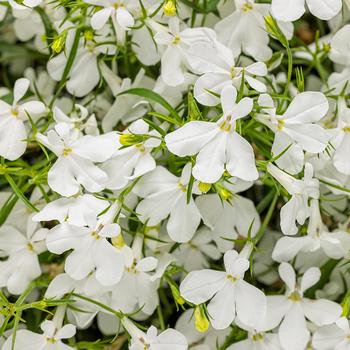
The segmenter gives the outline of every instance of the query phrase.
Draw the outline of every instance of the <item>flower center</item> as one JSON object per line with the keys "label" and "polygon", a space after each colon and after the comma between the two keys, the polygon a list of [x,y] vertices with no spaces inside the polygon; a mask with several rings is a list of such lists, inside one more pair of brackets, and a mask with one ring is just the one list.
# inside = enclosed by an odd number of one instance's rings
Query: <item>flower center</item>
{"label": "flower center", "polygon": [[262,333],[257,333],[253,335],[252,338],[252,339],[254,342],[258,342],[263,341],[264,337],[264,334]]}
{"label": "flower center", "polygon": [[69,148],[64,148],[62,155],[63,153],[63,156],[67,156],[73,151],[72,148],[71,148],[67,147]]}
{"label": "flower center", "polygon": [[172,43],[174,45],[178,45],[181,41],[181,40],[180,36],[176,35],[173,40]]}
{"label": "flower center", "polygon": [[220,130],[226,132],[230,132],[232,128],[232,124],[231,122],[232,116],[227,116],[223,122],[222,122],[220,126]]}
{"label": "flower center", "polygon": [[237,71],[235,67],[233,65],[230,69],[230,75],[231,79],[234,79],[237,75]]}
{"label": "flower center", "polygon": [[11,113],[14,118],[17,118],[19,114],[18,108],[17,107],[13,107],[11,110]]}
{"label": "flower center", "polygon": [[302,300],[302,298],[299,292],[298,291],[294,291],[289,295],[288,299],[294,302],[297,302]]}
{"label": "flower center", "polygon": [[241,10],[244,12],[249,12],[249,11],[253,10],[253,5],[251,3],[247,2],[246,3],[242,5]]}
{"label": "flower center", "polygon": [[349,133],[350,133],[350,127],[348,126],[349,127],[344,127],[343,130],[344,132]]}
{"label": "flower center", "polygon": [[181,190],[182,192],[186,192],[187,190],[185,186],[180,182],[179,181],[178,186]]}
{"label": "flower center", "polygon": [[239,277],[234,276],[230,274],[229,273],[226,277],[229,281],[233,282],[237,282],[239,279]]}
{"label": "flower center", "polygon": [[285,121],[282,119],[277,119],[277,128],[279,131],[283,130],[283,129],[285,125]]}
{"label": "flower center", "polygon": [[30,243],[27,244],[27,249],[31,252],[35,251],[34,250],[34,248],[32,244]]}
{"label": "flower center", "polygon": [[51,338],[47,337],[46,340],[46,342],[53,344],[54,344],[58,341],[54,338]]}
{"label": "flower center", "polygon": [[90,235],[96,239],[97,240],[101,239],[101,236],[99,236],[98,232],[94,231],[92,231]]}

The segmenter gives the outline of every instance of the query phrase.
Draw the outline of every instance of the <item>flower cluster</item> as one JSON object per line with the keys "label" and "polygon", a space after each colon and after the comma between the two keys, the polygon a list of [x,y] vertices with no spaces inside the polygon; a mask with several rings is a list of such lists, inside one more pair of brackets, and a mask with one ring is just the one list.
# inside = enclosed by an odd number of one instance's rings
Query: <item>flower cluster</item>
{"label": "flower cluster", "polygon": [[350,275],[350,23],[350,0],[8,0],[0,2],[0,308],[0,349],[5,350],[112,350],[350,350]]}

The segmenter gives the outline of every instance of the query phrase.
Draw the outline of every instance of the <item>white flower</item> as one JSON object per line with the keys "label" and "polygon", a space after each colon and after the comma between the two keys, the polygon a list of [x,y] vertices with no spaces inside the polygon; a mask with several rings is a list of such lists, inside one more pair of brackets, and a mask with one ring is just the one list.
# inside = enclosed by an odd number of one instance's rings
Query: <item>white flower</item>
{"label": "white flower", "polygon": [[25,289],[29,283],[41,275],[41,269],[38,256],[46,250],[45,239],[48,229],[38,227],[38,224],[32,221],[32,216],[29,216],[27,220],[27,225],[25,233],[19,231],[15,227],[5,224],[0,229],[0,248],[1,256],[8,256],[7,260],[0,262],[0,267],[1,271],[0,278],[0,287],[7,287],[10,293],[17,294],[21,294]]}
{"label": "white flower", "polygon": [[104,171],[97,167],[93,162],[101,162],[105,161],[111,157],[117,144],[117,134],[113,132],[99,136],[93,136],[87,135],[79,138],[79,132],[73,129],[67,124],[63,123],[55,124],[55,129],[48,132],[46,136],[37,133],[37,139],[54,153],[58,158],[54,165],[50,169],[48,175],[48,185],[55,191],[64,196],[71,196],[77,194],[80,190],[80,185],[83,185],[88,191],[95,192],[103,190],[108,179]]}
{"label": "white flower", "polygon": [[333,325],[324,326],[317,330],[314,335],[312,340],[312,344],[316,350],[350,350],[350,332],[349,321],[344,317],[342,317]]}
{"label": "white flower", "polygon": [[303,150],[312,153],[319,153],[325,150],[329,138],[325,130],[319,125],[315,123],[319,121],[326,115],[329,108],[328,102],[326,98],[322,93],[316,92],[304,92],[296,96],[290,104],[283,115],[277,115],[273,100],[268,94],[260,95],[258,101],[259,105],[263,107],[262,114],[259,114],[258,119],[265,124],[276,134],[272,148],[272,153],[275,157],[285,151],[287,151],[275,161],[280,168],[293,174],[300,173],[304,164],[304,155]]}
{"label": "white flower", "polygon": [[298,228],[296,222],[302,225],[304,224],[306,219],[310,216],[310,208],[308,202],[309,198],[318,199],[319,197],[319,181],[313,177],[313,168],[311,164],[307,163],[304,170],[304,180],[299,180],[284,172],[272,164],[270,163],[267,167],[267,171],[286,189],[291,196],[290,200],[283,206],[280,212],[281,224],[281,230],[286,235],[294,235],[298,233]]}
{"label": "white flower", "polygon": [[165,137],[166,144],[170,152],[182,157],[185,156],[198,154],[196,158],[196,163],[192,171],[194,177],[198,180],[205,183],[214,183],[220,179],[226,168],[227,172],[231,175],[247,181],[256,180],[259,176],[256,167],[253,149],[249,143],[241,136],[235,130],[237,120],[246,116],[251,112],[253,105],[252,99],[245,97],[236,104],[237,90],[232,86],[227,86],[222,90],[221,101],[223,112],[223,117],[217,122],[191,121]]}
{"label": "white flower", "polygon": [[267,317],[270,319],[270,324],[276,326],[282,321],[279,327],[279,337],[283,350],[304,350],[309,340],[310,336],[306,323],[306,319],[319,326],[327,325],[333,323],[341,316],[342,308],[336,303],[325,299],[311,300],[302,296],[305,291],[317,283],[321,276],[321,272],[318,268],[312,267],[305,272],[299,284],[297,282],[295,272],[290,264],[286,263],[282,263],[279,267],[279,273],[281,278],[285,283],[288,289],[285,296],[281,296],[277,295],[268,297],[269,312]]}
{"label": "white flower", "polygon": [[340,11],[342,7],[342,0],[272,0],[272,13],[275,18],[282,21],[293,21],[298,19],[304,14],[305,10],[305,1],[308,7],[308,8],[313,15],[323,20],[329,20],[337,15]]}
{"label": "white flower", "polygon": [[350,236],[347,232],[338,231],[332,233],[328,232],[322,221],[319,208],[318,200],[313,199],[311,203],[311,209],[310,218],[307,235],[300,237],[284,237],[280,238],[276,245],[272,254],[273,259],[279,262],[292,260],[300,251],[305,252],[314,252],[321,249],[329,257],[333,259],[340,259],[346,256],[350,249]]}
{"label": "white flower", "polygon": [[347,44],[350,31],[350,25],[345,25],[334,35],[331,41],[330,45],[331,49],[329,57],[332,61],[340,65],[344,66],[343,70],[339,72],[337,71],[333,72],[329,77],[328,84],[330,88],[334,94],[338,94],[344,89],[348,93],[350,88],[349,84],[350,78],[350,66],[349,62],[350,54],[350,50]]}
{"label": "white flower", "polygon": [[131,336],[131,344],[129,348],[131,350],[142,350],[146,349],[153,350],[187,350],[188,346],[186,338],[179,332],[173,329],[169,328],[163,332],[157,335],[158,331],[153,325],[148,330],[146,334],[140,330],[128,319],[124,317],[121,321],[123,326],[128,332]]}
{"label": "white flower", "polygon": [[167,85],[174,86],[181,85],[185,80],[185,74],[184,66],[191,67],[191,65],[196,63],[196,58],[190,55],[191,46],[195,43],[205,43],[211,45],[215,38],[215,32],[208,28],[187,28],[180,32],[180,23],[178,18],[174,17],[169,20],[169,30],[161,30],[156,33],[154,39],[158,45],[166,47],[161,59],[161,74],[162,78]]}
{"label": "white flower", "polygon": [[[269,15],[270,9],[270,4],[265,4],[255,3],[255,0],[235,0],[236,10],[231,14],[216,24],[215,29],[218,35],[218,39],[224,44],[232,49],[234,57],[236,57],[242,52],[258,61],[264,61],[269,59],[272,55],[272,51],[269,47],[269,37],[265,27],[264,17]],[[292,32],[290,24],[282,26],[281,24],[282,29],[287,32]]]}
{"label": "white flower", "polygon": [[[109,33],[101,32],[91,38],[87,38],[81,37],[78,44],[77,52],[75,56],[72,68],[69,72],[67,82],[65,86],[69,93],[77,97],[82,97],[88,94],[96,87],[100,80],[100,73],[98,65],[98,55],[114,55],[116,52],[116,46],[108,43],[111,38],[108,34]],[[60,32],[67,31],[65,46],[65,50],[50,59],[47,63],[47,70],[51,77],[56,81],[61,81],[66,67],[69,55],[72,49],[76,33],[72,24],[66,22],[58,28]]]}
{"label": "white flower", "polygon": [[33,8],[41,4],[42,2],[42,0],[27,0],[21,1],[19,4],[17,1],[13,0],[7,0],[8,4],[15,10],[27,10],[29,6],[29,8]]}
{"label": "white flower", "polygon": [[[72,350],[75,349],[63,343],[62,340],[70,338],[74,336],[76,332],[76,327],[70,324],[67,324],[61,328],[57,329],[55,324],[51,321],[46,320],[40,326],[43,332],[42,334],[38,334],[27,330],[21,330],[17,331],[16,336],[14,350],[27,350],[31,349],[40,350]],[[12,350],[12,336],[10,336],[5,343],[2,350]]]}
{"label": "white flower", "polygon": [[133,192],[144,199],[137,206],[136,211],[141,221],[149,226],[154,226],[158,224],[169,216],[166,228],[171,239],[177,242],[187,242],[192,238],[200,222],[201,216],[191,195],[189,203],[187,203],[187,188],[190,178],[190,166],[189,164],[184,167],[181,178],[176,177],[163,167],[157,166],[155,170],[143,176],[133,189]]}
{"label": "white flower", "polygon": [[249,268],[249,262],[246,258],[240,257],[236,251],[232,250],[225,253],[224,257],[225,271],[208,270],[208,269],[190,272],[183,281],[180,286],[180,293],[184,299],[197,305],[210,300],[207,309],[210,316],[212,326],[216,329],[223,329],[229,327],[236,317],[246,324],[252,326],[261,318],[265,317],[266,307],[266,299],[264,293],[244,280],[244,274]]}
{"label": "white flower", "polygon": [[47,221],[58,220],[60,224],[66,222],[72,225],[79,226],[86,226],[94,224],[97,216],[106,209],[109,205],[108,201],[98,199],[92,195],[87,194],[77,196],[68,198],[60,198],[49,203],[38,213],[33,216],[33,221]]}
{"label": "white flower", "polygon": [[92,272],[96,270],[96,279],[103,285],[111,285],[119,282],[122,276],[124,267],[124,259],[120,252],[106,239],[120,236],[120,227],[117,223],[112,223],[115,216],[119,209],[117,204],[113,204],[106,213],[96,220],[94,224],[87,227],[81,227],[72,225],[66,222],[58,225],[51,229],[46,239],[47,249],[56,254],[61,254],[66,251],[72,249],[74,250],[67,256],[65,263],[65,270],[70,277],[77,280],[81,280],[86,277]]}
{"label": "white flower", "polygon": [[34,101],[25,102],[20,104],[19,102],[24,96],[29,88],[30,82],[28,79],[23,78],[16,80],[13,92],[13,101],[11,105],[0,99],[0,156],[10,160],[14,160],[22,156],[26,149],[27,145],[27,132],[24,123],[24,121],[28,120],[28,115],[31,117],[45,112],[45,106],[42,102]]}
{"label": "white flower", "polygon": [[[151,152],[155,147],[159,146],[161,142],[159,133],[155,131],[149,131],[149,127],[147,123],[142,120],[137,120],[128,127],[119,137],[119,144],[115,146],[115,150],[110,160],[106,161],[102,166],[108,177],[108,181],[106,187],[110,189],[116,190],[124,188],[129,182],[155,169],[156,163],[152,156]],[[128,147],[123,147],[124,145]]]}
{"label": "white flower", "polygon": [[148,315],[153,314],[159,302],[158,297],[157,290],[159,282],[152,279],[149,273],[157,268],[158,260],[152,256],[141,258],[142,238],[143,237],[137,236],[134,241],[132,249],[128,247],[124,247],[122,254],[124,255],[125,265],[125,269],[121,281],[112,287],[111,303],[111,307],[116,310],[119,310],[126,314],[134,313],[135,311],[139,310]]}
{"label": "white flower", "polygon": [[223,45],[218,43],[214,49],[212,49],[207,45],[193,44],[191,52],[195,57],[198,56],[203,57],[204,64],[200,62],[197,69],[205,73],[196,82],[194,88],[194,95],[198,102],[207,106],[215,106],[218,102],[218,98],[210,92],[220,95],[223,89],[227,86],[233,85],[239,90],[243,77],[250,87],[259,92],[266,92],[266,86],[253,76],[267,76],[267,68],[264,62],[258,62],[251,64],[246,67],[240,67],[236,66],[236,61],[232,52],[232,50]]}
{"label": "white flower", "polygon": [[96,118],[94,114],[90,115],[87,109],[83,106],[79,104],[74,105],[75,108],[68,117],[59,107],[54,107],[53,113],[53,117],[56,123],[65,123],[69,125],[72,129],[76,129],[82,136],[82,132],[91,135],[98,135],[99,133],[97,122]]}
{"label": "white flower", "polygon": [[336,130],[336,134],[330,142],[332,147],[335,151],[333,157],[333,163],[336,169],[343,174],[350,175],[350,162],[349,158],[350,146],[350,109],[348,108],[344,99],[340,98],[338,102],[338,125]]}
{"label": "white flower", "polygon": [[91,20],[91,25],[93,29],[98,30],[104,27],[110,17],[116,31],[118,40],[122,42],[125,40],[125,31],[130,30],[134,25],[135,21],[131,11],[140,6],[137,0],[84,0],[84,2],[90,4],[95,5],[102,8],[97,11],[92,15]]}
{"label": "white flower", "polygon": [[220,197],[216,194],[209,194],[207,195],[202,195],[196,199],[196,204],[201,214],[204,224],[208,227],[201,229],[210,237],[215,241],[221,251],[224,252],[229,249],[232,249],[233,245],[232,240],[236,239],[239,237],[247,237],[251,225],[251,236],[254,237],[260,227],[260,218],[252,201],[236,194],[233,195],[229,202],[220,200]]}

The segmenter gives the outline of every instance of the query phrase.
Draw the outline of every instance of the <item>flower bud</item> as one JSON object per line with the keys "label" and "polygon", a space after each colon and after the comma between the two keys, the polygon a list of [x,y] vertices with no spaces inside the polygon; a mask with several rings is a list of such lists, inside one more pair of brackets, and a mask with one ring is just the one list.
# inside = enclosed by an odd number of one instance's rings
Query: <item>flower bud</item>
{"label": "flower bud", "polygon": [[66,34],[65,32],[63,33],[54,39],[52,44],[51,45],[52,50],[57,54],[59,54],[63,49],[65,45],[66,38]]}
{"label": "flower bud", "polygon": [[199,305],[200,306],[196,306],[194,313],[195,321],[195,326],[198,331],[202,333],[206,332],[209,328],[209,321],[202,307]]}
{"label": "flower bud", "polygon": [[146,138],[142,135],[132,134],[121,134],[119,140],[122,145],[127,147],[130,146],[138,144],[144,141],[145,139]]}
{"label": "flower bud", "polygon": [[171,17],[176,15],[176,5],[175,0],[167,0],[163,8],[164,14],[167,16]]}
{"label": "flower bud", "polygon": [[206,183],[200,182],[198,186],[199,190],[203,193],[206,193],[210,190],[212,185],[208,183]]}

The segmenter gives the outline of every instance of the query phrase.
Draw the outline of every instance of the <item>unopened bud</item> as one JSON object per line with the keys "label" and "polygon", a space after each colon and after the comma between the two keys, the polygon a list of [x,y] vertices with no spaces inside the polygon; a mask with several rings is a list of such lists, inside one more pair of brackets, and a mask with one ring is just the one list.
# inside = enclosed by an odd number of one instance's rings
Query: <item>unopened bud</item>
{"label": "unopened bud", "polygon": [[120,143],[124,146],[130,146],[135,145],[141,143],[145,140],[145,137],[143,135],[131,134],[122,134],[119,139]]}
{"label": "unopened bud", "polygon": [[123,237],[122,234],[117,235],[119,236],[114,237],[113,236],[111,240],[113,245],[113,246],[119,249],[123,248],[125,246],[125,242]]}
{"label": "unopened bud", "polygon": [[222,199],[226,201],[230,200],[232,197],[232,193],[230,191],[223,187],[222,186],[219,190],[219,194]]}
{"label": "unopened bud", "polygon": [[186,302],[185,301],[184,299],[180,294],[179,290],[176,285],[170,284],[170,289],[171,287],[172,294],[174,298],[177,303],[177,304],[182,305]]}
{"label": "unopened bud", "polygon": [[168,0],[163,7],[164,14],[167,16],[171,17],[176,15],[176,4],[174,0]]}
{"label": "unopened bud", "polygon": [[206,315],[205,314],[203,307],[199,306],[196,306],[194,313],[195,321],[195,326],[198,331],[202,333],[206,332],[209,328],[209,321]]}
{"label": "unopened bud", "polygon": [[59,53],[62,51],[65,45],[66,37],[66,33],[62,33],[62,34],[55,38],[51,46],[52,50],[56,53],[58,54]]}
{"label": "unopened bud", "polygon": [[198,186],[199,190],[203,193],[206,193],[210,190],[212,185],[208,183],[206,183],[200,182]]}

